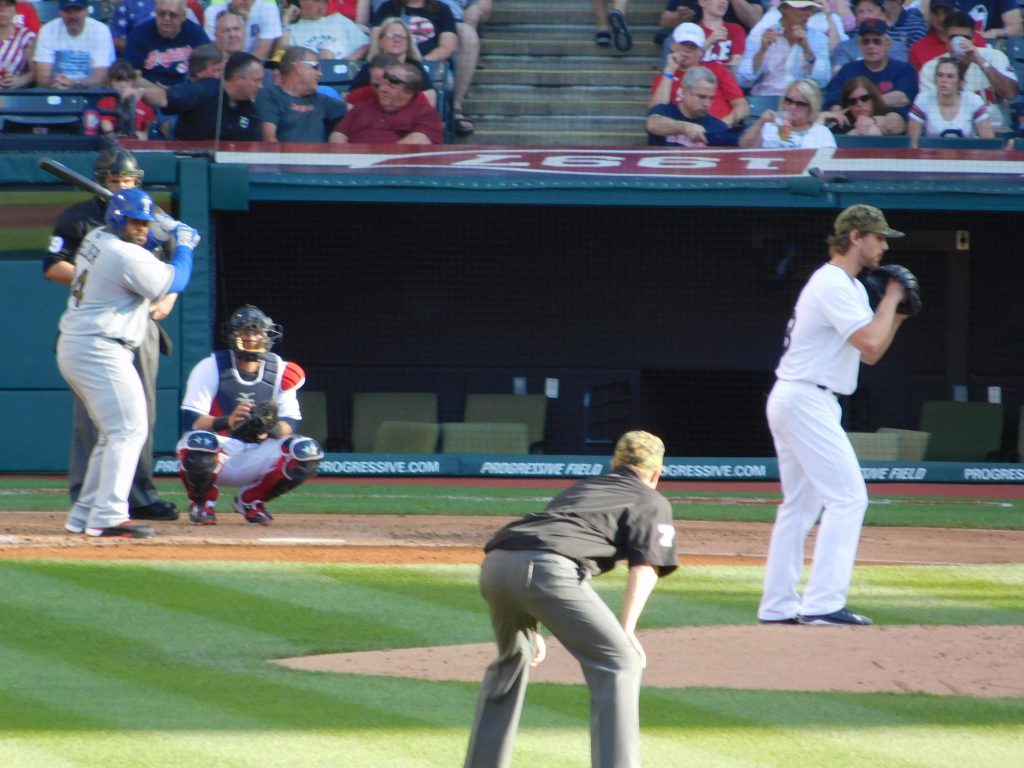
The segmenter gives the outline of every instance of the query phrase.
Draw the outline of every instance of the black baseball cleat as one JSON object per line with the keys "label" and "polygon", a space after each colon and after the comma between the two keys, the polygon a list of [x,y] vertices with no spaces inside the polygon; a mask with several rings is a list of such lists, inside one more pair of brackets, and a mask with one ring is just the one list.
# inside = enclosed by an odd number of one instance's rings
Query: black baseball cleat
{"label": "black baseball cleat", "polygon": [[868,617],[853,612],[844,607],[832,613],[823,615],[801,615],[797,618],[800,624],[818,626],[868,626],[873,624],[873,621]]}
{"label": "black baseball cleat", "polygon": [[130,517],[134,520],[173,521],[178,519],[179,515],[179,510],[173,502],[159,499],[149,505],[130,509],[129,513]]}
{"label": "black baseball cleat", "polygon": [[765,625],[797,625],[801,623],[797,617],[790,617],[792,618],[778,619],[759,619],[759,623]]}
{"label": "black baseball cleat", "polygon": [[146,525],[135,525],[129,520],[119,525],[102,528],[85,528],[86,535],[96,537],[128,538],[137,539],[149,538],[155,535],[155,530],[152,526]]}

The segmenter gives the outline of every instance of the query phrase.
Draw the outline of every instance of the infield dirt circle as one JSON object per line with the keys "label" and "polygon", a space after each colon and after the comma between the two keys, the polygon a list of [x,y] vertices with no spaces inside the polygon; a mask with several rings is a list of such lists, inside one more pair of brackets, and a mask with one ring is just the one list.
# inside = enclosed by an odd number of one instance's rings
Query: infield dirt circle
{"label": "infield dirt circle", "polygon": [[[649,659],[644,685],[676,687],[701,686],[745,689],[922,692],[938,694],[1001,697],[1024,696],[1024,626],[884,626],[849,628],[756,625],[752,604],[750,626],[682,627],[638,632]],[[64,514],[32,512],[0,512],[0,558],[143,559],[392,564],[470,564],[482,561],[482,545],[508,518],[423,516],[279,515],[272,527],[246,527],[236,515],[225,515],[219,526],[194,527],[186,519],[156,524],[158,536],[144,541],[90,539],[61,532]],[[866,527],[858,553],[860,565],[1024,563],[1024,531]],[[295,668],[444,680],[478,680],[494,651],[493,643],[330,655],[279,661]],[[762,564],[771,526],[758,523],[712,523],[680,520],[677,524],[682,568],[669,578],[686,579],[686,566]],[[577,663],[551,638],[548,659],[531,674],[536,682],[583,683]],[[952,486],[952,495],[971,494],[996,498],[1016,497],[1020,489]],[[663,484],[666,496],[684,492],[683,484]]]}

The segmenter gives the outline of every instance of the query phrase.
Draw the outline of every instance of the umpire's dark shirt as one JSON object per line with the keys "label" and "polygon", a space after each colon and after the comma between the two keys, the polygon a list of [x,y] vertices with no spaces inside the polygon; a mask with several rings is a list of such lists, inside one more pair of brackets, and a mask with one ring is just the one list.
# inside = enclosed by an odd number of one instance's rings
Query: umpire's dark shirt
{"label": "umpire's dark shirt", "polygon": [[573,560],[594,575],[611,570],[617,560],[626,559],[630,566],[645,564],[656,566],[663,577],[677,568],[677,556],[671,506],[666,498],[645,484],[630,469],[617,469],[606,475],[589,478],[577,483],[552,500],[545,510],[513,522],[498,531],[485,547],[486,552],[496,549],[516,550],[535,549],[555,552]]}
{"label": "umpire's dark shirt", "polygon": [[72,205],[60,214],[51,237],[49,248],[43,257],[42,264],[44,273],[57,263],[63,260],[74,265],[76,252],[85,236],[90,230],[103,224],[107,205],[105,201],[98,197],[94,197],[88,200]]}

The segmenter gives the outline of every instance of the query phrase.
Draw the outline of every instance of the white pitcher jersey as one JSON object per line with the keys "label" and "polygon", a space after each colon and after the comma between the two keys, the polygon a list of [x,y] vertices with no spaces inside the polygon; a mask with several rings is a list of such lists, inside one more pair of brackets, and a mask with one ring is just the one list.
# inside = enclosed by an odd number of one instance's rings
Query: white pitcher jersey
{"label": "white pitcher jersey", "polygon": [[847,341],[852,334],[872,321],[873,315],[864,285],[839,266],[827,263],[815,272],[801,291],[787,330],[784,352],[775,373],[779,379],[790,381],[804,381],[825,387],[839,394],[851,394],[856,390],[861,356],[860,351]]}

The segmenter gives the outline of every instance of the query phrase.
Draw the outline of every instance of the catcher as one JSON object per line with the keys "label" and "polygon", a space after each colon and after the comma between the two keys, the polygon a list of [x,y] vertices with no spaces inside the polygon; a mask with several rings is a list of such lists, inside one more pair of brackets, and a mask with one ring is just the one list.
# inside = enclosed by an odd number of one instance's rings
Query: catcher
{"label": "catcher", "polygon": [[296,391],[306,382],[303,368],[269,351],[282,338],[282,328],[256,306],[247,305],[236,310],[223,328],[229,349],[216,351],[198,363],[191,371],[181,409],[184,434],[177,446],[181,477],[190,500],[189,519],[197,525],[216,525],[216,503],[219,493],[218,482],[241,487],[232,505],[252,525],[269,525],[274,518],[264,504],[315,476],[324,453],[317,440],[297,434],[301,415]]}

